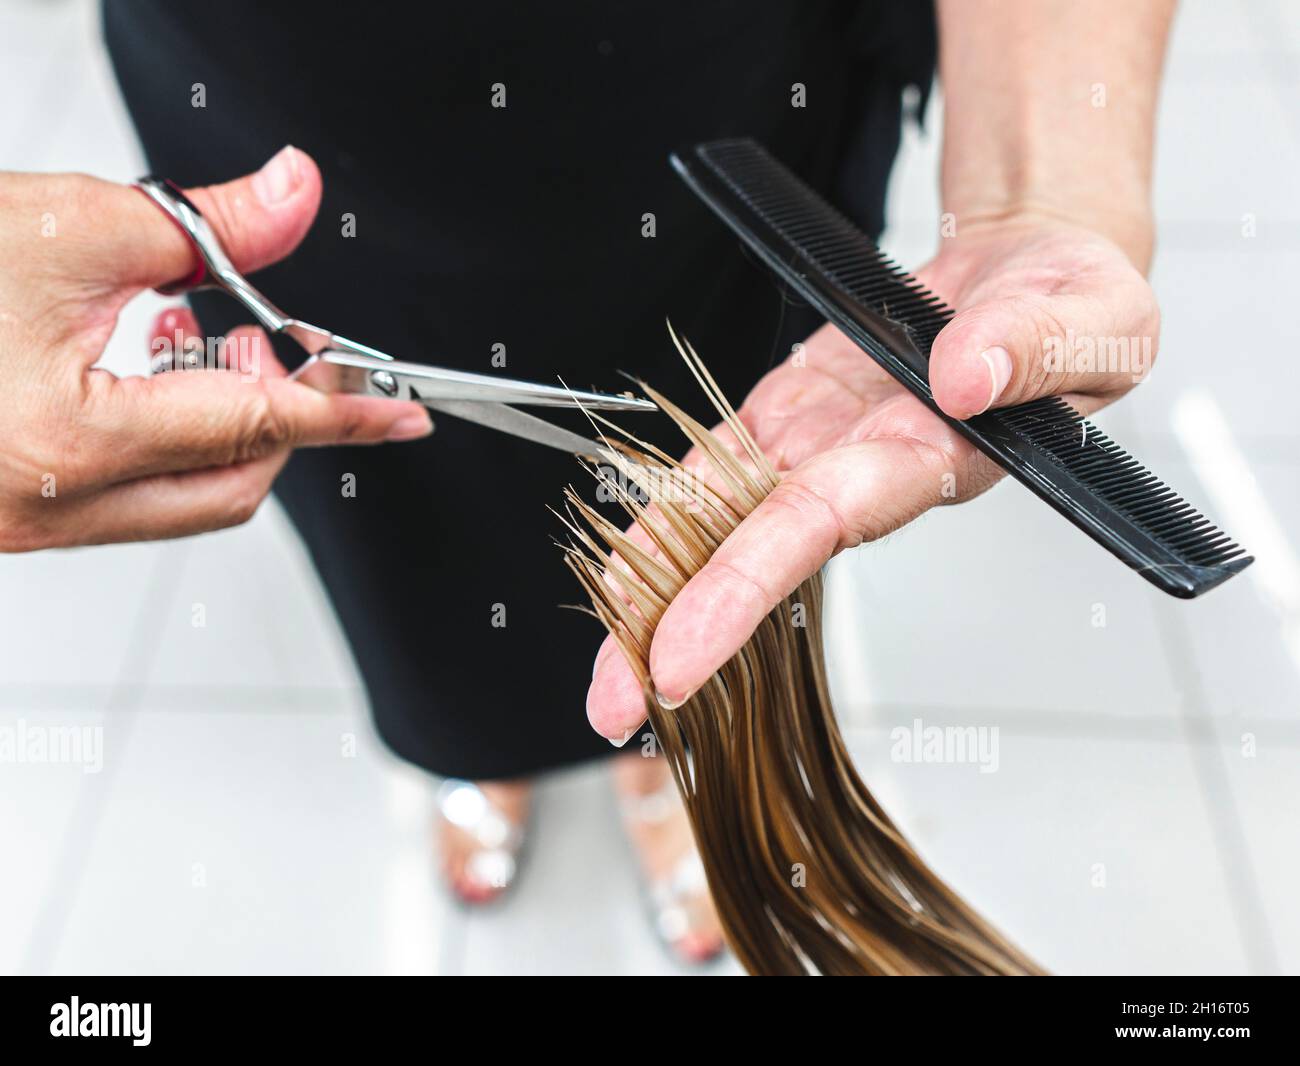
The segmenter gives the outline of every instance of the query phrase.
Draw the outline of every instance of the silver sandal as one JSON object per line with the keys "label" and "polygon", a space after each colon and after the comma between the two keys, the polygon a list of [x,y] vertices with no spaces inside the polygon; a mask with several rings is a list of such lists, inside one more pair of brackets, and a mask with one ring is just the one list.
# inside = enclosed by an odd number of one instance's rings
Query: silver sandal
{"label": "silver sandal", "polygon": [[[469,836],[478,846],[466,858],[465,871],[470,879],[493,890],[493,898],[497,898],[512,885],[518,873],[520,854],[526,836],[525,825],[514,823],[492,804],[485,793],[473,782],[448,778],[438,790],[437,803],[438,815],[447,823]],[[457,896],[467,903],[485,902],[467,896],[451,885]]]}
{"label": "silver sandal", "polygon": [[[680,946],[695,929],[691,919],[709,892],[704,868],[697,849],[692,845],[691,850],[677,861],[668,873],[651,881],[643,881],[652,924],[660,938],[676,958],[695,963],[705,963],[721,955],[726,948],[721,941],[716,949],[699,958],[688,956]],[[681,809],[681,801],[673,781],[669,780],[662,788],[640,797],[619,796],[620,808],[625,819],[645,825],[658,825],[664,823]]]}

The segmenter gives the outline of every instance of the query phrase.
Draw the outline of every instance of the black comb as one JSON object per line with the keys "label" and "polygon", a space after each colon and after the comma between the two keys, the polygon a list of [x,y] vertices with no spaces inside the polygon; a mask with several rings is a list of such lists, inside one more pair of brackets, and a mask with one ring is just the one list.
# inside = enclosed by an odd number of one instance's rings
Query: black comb
{"label": "black comb", "polygon": [[672,157],[673,166],[690,187],[766,264],[933,411],[1028,488],[1161,590],[1184,599],[1198,596],[1249,565],[1253,558],[1061,398],[1049,397],[960,421],[944,415],[934,403],[928,381],[929,354],[934,339],[955,312],[882,253],[864,233],[750,138],[705,142]]}

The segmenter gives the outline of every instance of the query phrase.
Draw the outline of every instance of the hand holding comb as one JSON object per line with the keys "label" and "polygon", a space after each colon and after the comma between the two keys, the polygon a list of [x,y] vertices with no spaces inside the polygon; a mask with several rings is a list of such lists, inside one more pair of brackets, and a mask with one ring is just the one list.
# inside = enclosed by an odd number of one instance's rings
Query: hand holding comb
{"label": "hand holding comb", "polygon": [[928,372],[931,345],[955,312],[887,258],[866,235],[753,140],[735,139],[703,143],[672,157],[674,166],[690,187],[767,266],[954,430],[1060,513],[1160,589],[1181,598],[1197,597],[1246,567],[1253,559],[1163,482],[1059,397],[1047,397],[958,421],[944,414],[933,401]]}

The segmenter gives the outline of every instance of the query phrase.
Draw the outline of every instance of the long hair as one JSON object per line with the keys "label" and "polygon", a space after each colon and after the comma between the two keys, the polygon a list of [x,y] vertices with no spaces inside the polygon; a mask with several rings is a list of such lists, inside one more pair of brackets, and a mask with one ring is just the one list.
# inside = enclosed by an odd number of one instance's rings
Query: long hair
{"label": "long hair", "polygon": [[648,663],[655,628],[672,599],[726,538],[778,483],[777,475],[693,349],[673,334],[680,352],[740,447],[738,454],[652,387],[641,387],[705,456],[714,475],[707,484],[661,450],[624,433],[617,442],[604,433],[608,465],[592,469],[642,533],[635,538],[589,505],[571,487],[568,491],[566,561],[589,595],[594,612],[615,639],[643,687],[647,715],[685,803],[726,940],[751,974],[919,975],[924,974],[1023,975],[1042,971],[971,908],[929,868],[891,821],[858,775],[838,727],[829,694],[822,646],[822,577],[815,574],[770,612],[743,648],[682,706],[668,711],[656,700]]}

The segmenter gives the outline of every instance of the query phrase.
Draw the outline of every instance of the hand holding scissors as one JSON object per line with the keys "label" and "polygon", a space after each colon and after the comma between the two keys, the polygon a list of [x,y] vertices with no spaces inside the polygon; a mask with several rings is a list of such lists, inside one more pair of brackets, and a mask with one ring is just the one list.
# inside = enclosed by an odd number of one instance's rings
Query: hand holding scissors
{"label": "hand holding scissors", "polygon": [[[291,337],[310,357],[289,377],[323,391],[421,403],[430,409],[584,457],[599,458],[605,450],[603,445],[516,409],[514,405],[622,411],[655,410],[653,403],[630,396],[571,390],[564,387],[394,360],[390,355],[285,314],[255,289],[230,261],[217,236],[196,207],[177,186],[165,180],[150,177],[135,184],[172,219],[194,246],[199,261],[194,273],[180,284],[187,289],[207,287],[220,289],[240,301],[268,332]],[[173,368],[169,362],[154,365],[155,372]]]}
{"label": "hand holding scissors", "polygon": [[[537,432],[529,415],[496,404],[558,401],[548,388],[488,378],[497,387],[402,363],[282,316],[241,277],[287,256],[305,235],[318,208],[322,181],[306,154],[286,147],[254,175],[187,193],[188,210],[212,238],[204,251],[159,210],[159,198],[134,188],[79,175],[0,174],[0,382],[7,392],[0,419],[0,551],[173,537],[239,524],[252,516],[294,447],[407,440],[430,433],[429,407],[491,423],[508,421],[525,437]],[[185,278],[188,285],[214,279],[214,262],[221,265],[220,283],[245,302],[261,325],[234,330],[230,339],[265,343],[262,326],[296,336],[312,357],[292,380],[265,344],[256,381],[235,373],[166,373],[120,378],[96,366],[123,307],[139,292]],[[573,434],[546,442],[588,452],[592,444]],[[339,392],[305,387],[307,380]],[[387,366],[386,379],[370,361]]]}

